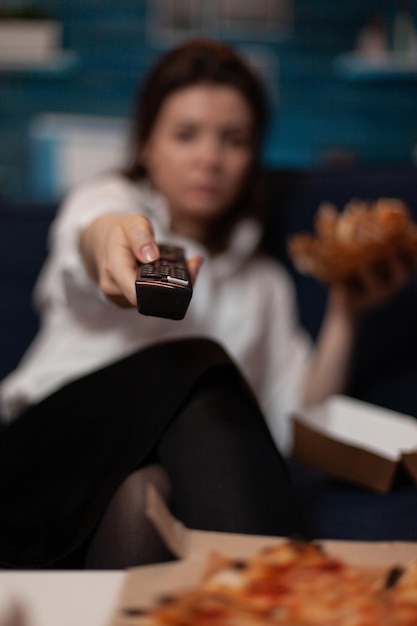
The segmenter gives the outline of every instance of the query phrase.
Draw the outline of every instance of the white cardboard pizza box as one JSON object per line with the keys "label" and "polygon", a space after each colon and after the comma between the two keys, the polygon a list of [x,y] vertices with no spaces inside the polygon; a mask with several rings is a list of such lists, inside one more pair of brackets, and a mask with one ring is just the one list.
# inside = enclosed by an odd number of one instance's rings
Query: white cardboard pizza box
{"label": "white cardboard pizza box", "polygon": [[113,612],[127,573],[121,570],[103,571],[69,570],[1,570],[0,575],[0,626],[105,626]]}
{"label": "white cardboard pizza box", "polygon": [[321,404],[293,417],[294,446],[293,455],[295,459],[314,466],[344,480],[384,493],[391,489],[398,466],[402,465],[417,485],[417,419],[407,415],[341,395],[334,395]]}
{"label": "white cardboard pizza box", "polygon": [[[142,609],[151,607],[155,601],[176,591],[194,586],[200,581],[206,570],[210,554],[219,553],[227,557],[238,558],[246,558],[264,548],[285,540],[281,537],[260,536],[193,530],[186,527],[178,520],[173,517],[154,488],[149,486],[148,514],[168,545],[179,560],[164,564],[151,565],[129,569],[125,578],[114,614],[108,626],[134,626],[138,620]],[[375,571],[375,576],[385,576],[390,568],[405,565],[412,560],[417,558],[417,542],[381,542],[369,543],[332,540],[320,540],[320,544],[329,552],[349,562]]]}

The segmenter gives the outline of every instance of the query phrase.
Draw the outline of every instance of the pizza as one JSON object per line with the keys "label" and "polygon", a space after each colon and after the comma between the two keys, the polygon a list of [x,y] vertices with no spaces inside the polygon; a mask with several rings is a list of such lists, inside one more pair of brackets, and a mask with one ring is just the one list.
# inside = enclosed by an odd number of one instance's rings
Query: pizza
{"label": "pizza", "polygon": [[363,272],[372,271],[383,274],[385,260],[394,255],[412,269],[417,269],[417,226],[412,220],[410,211],[406,204],[398,199],[381,198],[376,201],[352,200],[339,213],[334,205],[327,203],[322,204],[317,211],[314,222],[314,234],[303,233],[292,236],[288,242],[288,252],[295,266],[301,273],[308,274],[327,284],[346,282]]}
{"label": "pizza", "polygon": [[154,607],[142,612],[137,625],[142,626],[385,626],[417,626],[417,563],[403,570],[393,569],[386,578],[376,577],[375,572],[351,565],[338,558],[328,554],[316,543],[284,541],[265,549],[248,559],[236,560],[215,556],[215,564],[195,587],[177,592],[163,598]]}

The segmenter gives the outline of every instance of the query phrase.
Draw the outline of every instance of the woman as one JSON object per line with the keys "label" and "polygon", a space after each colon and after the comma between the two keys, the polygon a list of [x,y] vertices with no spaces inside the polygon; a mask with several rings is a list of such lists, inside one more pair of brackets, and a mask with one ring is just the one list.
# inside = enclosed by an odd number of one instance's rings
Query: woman
{"label": "woman", "polygon": [[[20,365],[1,385],[2,412],[12,421],[0,440],[0,508],[8,511],[0,520],[0,563],[6,566],[58,567],[81,558],[87,567],[117,567],[157,560],[160,548],[144,521],[143,535],[137,526],[143,506],[137,485],[153,464],[164,469],[158,485],[169,476],[175,513],[190,527],[267,534],[289,534],[300,530],[297,512],[284,464],[269,432],[285,453],[291,447],[287,414],[302,403],[313,403],[344,389],[356,316],[364,297],[370,304],[390,294],[406,278],[396,265],[389,282],[381,285],[372,277],[365,277],[361,298],[341,288],[333,291],[315,356],[311,363],[309,342],[297,324],[293,286],[282,268],[256,252],[261,232],[255,196],[259,154],[266,123],[266,102],[261,84],[249,67],[227,45],[196,39],[164,55],[150,73],[141,90],[133,121],[131,162],[124,173],[104,176],[73,191],[64,203],[51,232],[51,251],[35,290],[43,324],[38,336]],[[136,312],[135,273],[137,260],[150,263],[159,257],[158,242],[166,241],[184,246],[196,287],[187,316],[182,322],[141,316]],[[253,393],[266,417],[268,429]]]}

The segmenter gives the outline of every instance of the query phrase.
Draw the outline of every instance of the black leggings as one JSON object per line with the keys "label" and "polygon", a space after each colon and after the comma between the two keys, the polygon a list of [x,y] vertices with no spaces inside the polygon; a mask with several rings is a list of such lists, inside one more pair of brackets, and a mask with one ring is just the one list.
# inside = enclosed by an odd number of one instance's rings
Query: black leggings
{"label": "black leggings", "polygon": [[110,544],[117,558],[118,542],[102,528],[121,528],[127,539],[125,553],[131,551],[129,562],[115,558],[111,563],[133,564],[142,562],[139,541],[137,550],[129,548],[129,530],[138,535],[136,516],[143,508],[143,502],[135,501],[135,480],[128,480],[138,469],[157,463],[169,478],[174,512],[187,526],[200,529],[272,535],[288,535],[300,532],[297,509],[285,465],[273,442],[257,404],[235,366],[219,346],[207,340],[186,340],[159,345],[136,354],[67,386],[29,411],[0,435],[0,564],[7,567],[65,567],[74,555],[82,555],[93,545],[87,556],[87,566],[96,567]]}
{"label": "black leggings", "polygon": [[187,402],[170,423],[159,440],[156,449],[156,456],[172,480],[174,512],[189,527],[199,529],[270,535],[287,535],[295,532],[297,525],[296,507],[285,465],[275,446],[258,407],[245,386],[237,375],[224,376],[222,372],[214,371],[201,380]]}
{"label": "black leggings", "polygon": [[153,464],[131,474],[118,488],[89,543],[85,565],[91,569],[111,569],[170,560],[172,556],[144,513],[147,482],[152,482],[171,505],[175,514],[190,528],[209,530],[270,535],[291,535],[301,530],[294,500],[284,463],[276,449],[257,406],[242,381],[235,375],[225,376],[223,371],[214,371],[200,380],[190,397],[158,439],[149,459]]}

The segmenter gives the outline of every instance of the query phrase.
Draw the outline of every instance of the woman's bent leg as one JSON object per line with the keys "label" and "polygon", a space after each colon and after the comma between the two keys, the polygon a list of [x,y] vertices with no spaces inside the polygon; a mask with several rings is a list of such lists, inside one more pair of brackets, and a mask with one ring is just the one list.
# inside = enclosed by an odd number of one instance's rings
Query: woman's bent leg
{"label": "woman's bent leg", "polygon": [[160,465],[153,464],[136,471],[128,476],[120,486],[110,501],[98,526],[94,532],[88,547],[85,564],[87,569],[122,569],[128,567],[171,560],[172,556],[146,514],[146,485],[151,482],[165,500],[169,501],[171,491],[168,477]]}
{"label": "woman's bent leg", "polygon": [[[276,449],[257,406],[227,355],[220,346],[208,340],[190,339],[158,345],[131,356],[69,384],[34,406],[2,432],[0,444],[0,564],[4,567],[37,568],[79,566],[83,562],[87,545],[101,526],[114,526],[104,520],[107,514],[121,515],[116,527],[132,529],[137,542],[136,513],[143,515],[141,499],[137,503],[133,478],[120,488],[128,476],[155,459],[162,462],[174,488],[177,515],[188,525],[200,528],[272,534],[292,533],[296,527],[296,513],[284,463]],[[107,544],[111,551],[118,549],[119,540]]]}
{"label": "woman's bent leg", "polygon": [[169,425],[160,440],[157,453],[172,482],[175,513],[186,525],[193,528],[256,534],[279,535],[295,535],[301,532],[298,512],[285,464],[274,443],[258,406],[237,373],[220,370],[204,377],[197,385],[189,399]]}

